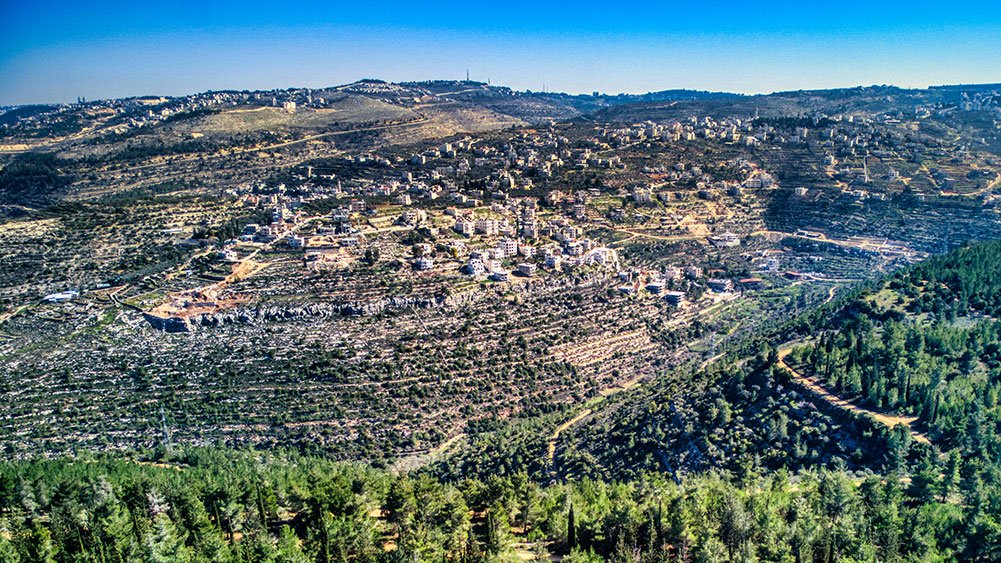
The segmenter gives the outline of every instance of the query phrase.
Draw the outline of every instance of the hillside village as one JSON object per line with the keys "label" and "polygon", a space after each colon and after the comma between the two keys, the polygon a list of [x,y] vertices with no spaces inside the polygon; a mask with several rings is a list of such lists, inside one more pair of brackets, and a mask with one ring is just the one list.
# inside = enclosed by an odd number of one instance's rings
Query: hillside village
{"label": "hillside village", "polygon": [[[278,442],[313,447],[340,457],[411,458],[465,434],[470,420],[514,419],[547,409],[565,409],[663,376],[679,366],[709,362],[762,327],[835,298],[855,283],[999,231],[1000,165],[990,148],[997,138],[998,92],[871,89],[749,97],[670,92],[639,97],[578,96],[517,92],[480,83],[456,81],[398,84],[365,81],[331,89],[208,93],[179,98],[140,98],[8,111],[2,126],[4,224],[0,224],[0,350],[7,380],[14,372],[36,374],[21,390],[4,430],[11,456],[96,445],[84,426],[106,424],[103,447],[126,448],[157,441],[165,417],[175,439],[263,445]],[[56,409],[33,408],[55,388],[61,389]],[[22,190],[22,177],[48,178],[45,189]],[[379,413],[386,400],[398,405],[390,418]]]}

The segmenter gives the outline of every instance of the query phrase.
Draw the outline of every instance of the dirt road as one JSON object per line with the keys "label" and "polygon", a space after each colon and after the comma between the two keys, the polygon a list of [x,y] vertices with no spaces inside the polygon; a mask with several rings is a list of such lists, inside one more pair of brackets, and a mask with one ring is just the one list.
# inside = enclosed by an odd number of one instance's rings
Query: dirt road
{"label": "dirt road", "polygon": [[785,360],[795,344],[788,344],[778,350],[779,365],[788,370],[798,384],[808,389],[817,396],[830,404],[847,411],[855,413],[861,413],[867,415],[878,422],[890,428],[901,424],[909,428],[913,439],[919,443],[932,444],[926,435],[912,428],[912,424],[917,421],[917,417],[908,417],[874,411],[865,408],[832,393],[822,386],[816,378],[806,376],[791,367]]}
{"label": "dirt road", "polygon": [[[547,449],[547,457],[550,467],[552,467],[555,455],[557,442],[561,434],[594,412],[592,408],[585,408],[575,416],[556,427],[548,442]],[[637,376],[618,385],[599,391],[600,396],[590,401],[591,406],[595,406],[608,397],[613,395],[619,392],[627,390],[639,384],[644,376]]]}

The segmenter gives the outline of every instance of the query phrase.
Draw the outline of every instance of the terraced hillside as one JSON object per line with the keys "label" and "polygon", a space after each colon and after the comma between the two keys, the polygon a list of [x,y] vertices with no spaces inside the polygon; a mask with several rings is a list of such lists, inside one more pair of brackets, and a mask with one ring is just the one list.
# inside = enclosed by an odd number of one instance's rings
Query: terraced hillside
{"label": "terraced hillside", "polygon": [[[208,443],[320,450],[340,459],[399,460],[455,475],[530,465],[535,476],[623,475],[663,468],[678,475],[717,466],[743,471],[781,466],[784,451],[795,468],[841,460],[855,468],[872,468],[884,459],[851,423],[839,421],[768,364],[726,360],[727,350],[751,346],[760,327],[794,316],[860,282],[971,240],[998,236],[999,167],[979,110],[955,111],[956,93],[872,89],[746,97],[674,92],[627,97],[531,94],[467,81],[402,84],[364,81],[339,87],[104,101],[18,112],[5,125],[0,190],[6,216],[0,227],[0,375],[5,418],[0,437],[11,456]],[[519,454],[483,454],[508,437]],[[38,135],[38,121],[49,122],[51,135]]]}
{"label": "terraced hillside", "polygon": [[[645,318],[662,315],[664,311],[635,309],[622,299],[609,301],[600,279],[567,288],[539,286],[532,291],[497,292],[480,288],[440,306],[388,304],[380,312],[354,317],[324,305],[330,301],[289,301],[269,296],[249,309],[240,308],[219,315],[194,333],[164,334],[148,326],[138,313],[127,310],[107,311],[92,317],[98,305],[79,305],[72,318],[43,311],[6,322],[2,378],[6,383],[3,441],[11,455],[85,447],[120,448],[149,447],[161,441],[161,408],[172,440],[178,443],[210,443],[221,440],[234,444],[289,445],[332,452],[339,457],[385,458],[429,447],[462,430],[467,420],[483,416],[505,416],[569,402],[594,394],[646,366],[655,347],[645,334]],[[623,341],[622,333],[638,335]],[[281,289],[268,282],[271,293]],[[353,302],[367,297],[360,291]]]}

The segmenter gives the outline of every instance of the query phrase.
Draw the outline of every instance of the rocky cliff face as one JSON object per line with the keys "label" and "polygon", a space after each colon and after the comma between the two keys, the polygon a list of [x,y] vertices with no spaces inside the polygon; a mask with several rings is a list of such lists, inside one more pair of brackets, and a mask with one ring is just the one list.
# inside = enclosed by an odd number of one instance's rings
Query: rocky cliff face
{"label": "rocky cliff face", "polygon": [[388,310],[423,309],[454,306],[471,302],[477,298],[473,291],[453,296],[416,297],[391,297],[367,302],[322,302],[245,306],[225,311],[185,317],[163,317],[144,312],[144,317],[154,328],[168,332],[190,332],[202,327],[211,327],[229,324],[257,324],[269,322],[297,321],[312,319],[323,319],[341,316],[351,316],[374,315]]}
{"label": "rocky cliff face", "polygon": [[143,313],[143,317],[154,328],[166,332],[189,332],[194,330],[195,326],[192,318],[182,317],[164,317],[148,313]]}
{"label": "rocky cliff face", "polygon": [[[272,322],[319,320],[342,316],[367,316],[395,310],[447,308],[470,304],[493,294],[493,291],[473,290],[454,295],[418,296],[391,296],[376,300],[345,302],[321,302],[247,305],[224,311],[186,317],[163,317],[144,312],[144,317],[154,328],[168,332],[190,332],[203,327],[214,327],[229,324],[258,324]],[[607,275],[590,274],[574,280],[549,280],[535,279],[522,284],[514,284],[504,289],[518,293],[526,291],[555,291],[600,283],[607,279]]]}
{"label": "rocky cliff face", "polygon": [[216,326],[235,323],[254,324],[265,322],[275,322],[330,318],[340,316],[357,316],[374,315],[388,310],[423,309],[455,306],[473,301],[476,297],[472,291],[455,296],[413,297],[389,297],[373,301],[330,303],[321,302],[262,306],[249,306],[218,313],[202,315],[194,321],[201,326]]}

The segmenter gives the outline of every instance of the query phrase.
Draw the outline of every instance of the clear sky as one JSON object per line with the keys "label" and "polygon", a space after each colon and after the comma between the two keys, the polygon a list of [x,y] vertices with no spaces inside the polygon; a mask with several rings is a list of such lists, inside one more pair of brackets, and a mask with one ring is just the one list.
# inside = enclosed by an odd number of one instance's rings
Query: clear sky
{"label": "clear sky", "polygon": [[455,1],[451,0],[257,1],[175,0],[91,1],[0,0],[0,104],[54,102],[151,94],[177,95],[208,90],[330,86],[369,77],[394,81],[464,78],[467,67],[472,78],[519,89],[611,93],[686,88],[750,93],[877,84],[922,87],[933,84],[1001,82],[1001,1],[758,0],[741,2],[714,0],[642,2]]}

